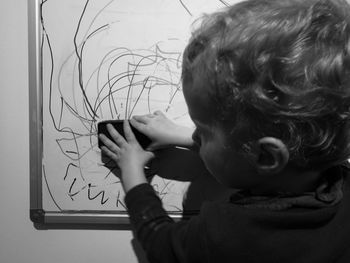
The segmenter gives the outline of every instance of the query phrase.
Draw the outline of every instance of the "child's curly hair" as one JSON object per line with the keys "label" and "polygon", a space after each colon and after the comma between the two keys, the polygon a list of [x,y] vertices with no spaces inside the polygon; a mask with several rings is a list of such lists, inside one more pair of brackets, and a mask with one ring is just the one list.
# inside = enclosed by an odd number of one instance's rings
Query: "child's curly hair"
{"label": "child's curly hair", "polygon": [[349,123],[350,97],[350,8],[346,0],[248,0],[211,15],[203,17],[200,27],[195,30],[184,53],[182,78],[184,85],[194,86],[197,79],[201,79],[201,83],[208,83],[208,87],[202,91],[209,94],[210,104],[215,106],[217,119],[233,137],[246,138],[240,142],[240,149],[249,150],[250,142],[265,136],[272,136],[281,139],[289,149],[291,162],[300,167],[326,167],[343,162],[350,157]]}

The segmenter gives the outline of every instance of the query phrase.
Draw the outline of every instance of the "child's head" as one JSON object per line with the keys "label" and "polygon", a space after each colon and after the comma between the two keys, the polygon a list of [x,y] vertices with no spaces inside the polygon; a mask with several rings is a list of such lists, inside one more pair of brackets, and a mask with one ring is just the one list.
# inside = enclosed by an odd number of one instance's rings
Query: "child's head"
{"label": "child's head", "polygon": [[202,122],[212,126],[221,127],[229,141],[228,145],[246,156],[253,154],[256,142],[263,138],[273,138],[285,145],[289,155],[289,164],[305,169],[322,169],[342,162],[350,157],[350,151],[348,130],[350,102],[350,9],[345,0],[248,0],[214,14],[204,17],[200,26],[194,33],[184,53],[183,62],[183,79],[184,93],[190,109]]}

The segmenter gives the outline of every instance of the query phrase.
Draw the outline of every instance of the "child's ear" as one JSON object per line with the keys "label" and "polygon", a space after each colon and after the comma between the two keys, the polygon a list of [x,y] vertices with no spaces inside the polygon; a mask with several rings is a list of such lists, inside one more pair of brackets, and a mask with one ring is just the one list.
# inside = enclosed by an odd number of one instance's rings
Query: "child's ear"
{"label": "child's ear", "polygon": [[255,163],[257,170],[260,174],[274,174],[278,173],[284,169],[288,162],[289,158],[289,152],[285,144],[279,139],[272,137],[263,137],[257,141],[256,154],[256,158]]}

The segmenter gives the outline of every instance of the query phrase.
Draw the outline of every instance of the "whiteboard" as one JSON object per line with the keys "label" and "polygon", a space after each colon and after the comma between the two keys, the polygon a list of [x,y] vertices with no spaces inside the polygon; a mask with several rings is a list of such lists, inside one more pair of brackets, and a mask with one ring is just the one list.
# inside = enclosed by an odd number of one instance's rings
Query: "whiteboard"
{"label": "whiteboard", "polygon": [[[29,27],[30,140],[31,168],[31,217],[34,222],[99,222],[128,222],[122,187],[120,181],[101,160],[101,153],[97,145],[97,123],[104,120],[115,119],[127,119],[135,115],[141,115],[160,110],[166,113],[169,118],[182,125],[192,126],[182,92],[181,79],[181,65],[182,53],[190,36],[191,27],[195,20],[203,14],[225,7],[229,3],[218,0],[66,0],[38,0],[28,1]],[[175,217],[183,213],[183,199],[191,183],[155,175],[150,182],[160,197],[166,210]]]}

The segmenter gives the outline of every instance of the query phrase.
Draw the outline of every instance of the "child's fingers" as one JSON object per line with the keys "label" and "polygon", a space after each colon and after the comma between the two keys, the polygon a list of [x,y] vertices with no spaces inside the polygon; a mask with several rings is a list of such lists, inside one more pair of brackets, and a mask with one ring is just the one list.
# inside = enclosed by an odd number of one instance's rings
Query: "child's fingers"
{"label": "child's fingers", "polygon": [[149,123],[149,122],[151,118],[149,114],[147,115],[143,115],[141,116],[137,115],[133,116],[132,120],[133,119],[140,123],[145,124]]}
{"label": "child's fingers", "polygon": [[112,126],[114,125],[108,124],[107,125],[107,129],[109,133],[114,141],[118,146],[121,146],[126,143],[126,142],[123,136],[119,134],[117,130]]}
{"label": "child's fingers", "polygon": [[[116,153],[121,149],[116,144],[103,134],[100,134],[99,137],[100,139],[106,147],[103,148],[107,148],[110,151]],[[101,149],[102,151],[102,146]]]}
{"label": "child's fingers", "polygon": [[137,142],[137,140],[133,132],[132,131],[128,120],[125,119],[123,123],[124,132],[126,140],[129,142]]}
{"label": "child's fingers", "polygon": [[102,146],[101,149],[102,153],[111,159],[115,161],[118,159],[118,155],[113,152],[106,147],[107,146]]}
{"label": "child's fingers", "polygon": [[137,129],[137,130],[141,131],[145,130],[146,125],[144,123],[140,122],[133,118],[131,119],[130,120],[131,125]]}

